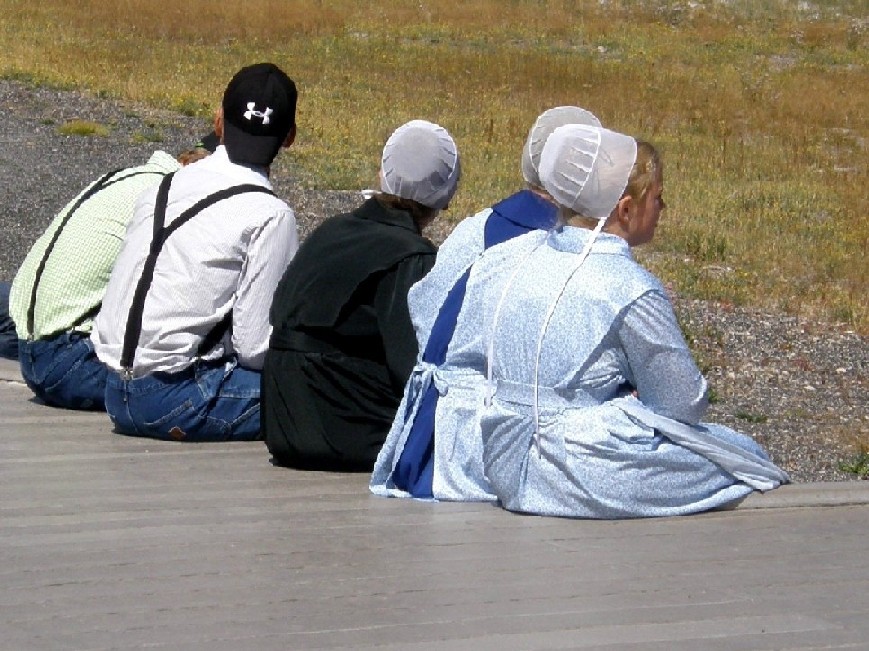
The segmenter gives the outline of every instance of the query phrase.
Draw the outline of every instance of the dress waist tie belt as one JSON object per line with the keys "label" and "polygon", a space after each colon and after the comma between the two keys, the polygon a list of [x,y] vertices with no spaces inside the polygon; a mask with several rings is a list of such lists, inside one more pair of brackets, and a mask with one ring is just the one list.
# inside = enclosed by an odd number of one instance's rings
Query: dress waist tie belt
{"label": "dress waist tie belt", "polygon": [[[537,395],[542,406],[575,409],[600,406],[601,402],[586,394],[571,390],[561,392],[550,387],[538,387]],[[493,398],[508,401],[533,407],[534,403],[534,385],[497,379]]]}

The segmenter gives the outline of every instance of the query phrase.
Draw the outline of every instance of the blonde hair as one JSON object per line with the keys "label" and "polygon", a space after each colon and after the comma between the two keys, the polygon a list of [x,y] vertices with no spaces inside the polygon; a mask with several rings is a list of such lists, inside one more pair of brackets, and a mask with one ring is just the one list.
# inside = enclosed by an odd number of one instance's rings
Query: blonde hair
{"label": "blonde hair", "polygon": [[662,169],[662,162],[659,152],[651,143],[641,140],[636,140],[637,152],[635,162],[631,170],[625,191],[624,196],[629,196],[636,202],[641,201],[652,184],[658,179]]}
{"label": "blonde hair", "polygon": [[[635,161],[630,172],[627,184],[622,197],[629,196],[636,202],[642,201],[646,193],[662,172],[662,159],[657,149],[648,141],[636,140],[637,151]],[[558,205],[558,213],[557,224],[564,224],[571,219],[585,227],[592,229],[599,220],[587,217],[563,205]]]}

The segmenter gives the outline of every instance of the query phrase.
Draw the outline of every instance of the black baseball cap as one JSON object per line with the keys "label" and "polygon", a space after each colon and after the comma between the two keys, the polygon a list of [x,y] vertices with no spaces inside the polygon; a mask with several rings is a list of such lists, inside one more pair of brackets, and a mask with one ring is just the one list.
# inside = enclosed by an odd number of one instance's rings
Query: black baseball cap
{"label": "black baseball cap", "polygon": [[269,63],[260,63],[243,68],[231,79],[225,91],[222,104],[224,121],[223,141],[229,157],[233,162],[246,165],[267,166],[271,164],[295,123],[297,92],[294,82],[276,65]]}

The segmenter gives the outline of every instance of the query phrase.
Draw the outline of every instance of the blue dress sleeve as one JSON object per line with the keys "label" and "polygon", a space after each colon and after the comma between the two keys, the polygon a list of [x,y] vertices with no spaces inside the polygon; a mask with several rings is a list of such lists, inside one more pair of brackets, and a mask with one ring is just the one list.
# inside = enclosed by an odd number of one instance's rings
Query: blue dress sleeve
{"label": "blue dress sleeve", "polygon": [[657,413],[688,424],[698,424],[708,408],[708,385],[696,364],[679,327],[670,302],[664,294],[658,291],[651,291],[644,294],[630,305],[618,330],[618,335],[632,375],[639,399],[648,407]]}

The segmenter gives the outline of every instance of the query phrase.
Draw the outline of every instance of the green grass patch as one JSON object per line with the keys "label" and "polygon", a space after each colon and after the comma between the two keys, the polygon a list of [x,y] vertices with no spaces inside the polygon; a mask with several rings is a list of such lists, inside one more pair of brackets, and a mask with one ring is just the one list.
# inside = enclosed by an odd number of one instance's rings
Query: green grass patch
{"label": "green grass patch", "polygon": [[98,123],[85,120],[71,120],[56,128],[60,135],[91,136],[104,137],[108,135],[109,131],[108,127]]}
{"label": "green grass patch", "polygon": [[155,143],[163,142],[164,138],[163,134],[159,131],[155,129],[147,129],[135,132],[132,136],[132,140],[134,144]]}
{"label": "green grass patch", "polygon": [[839,469],[843,472],[854,475],[859,479],[869,479],[869,448],[861,445],[860,449],[853,459],[840,462]]}
{"label": "green grass patch", "polygon": [[735,413],[736,418],[752,424],[761,424],[767,422],[768,418],[766,415],[740,410]]}
{"label": "green grass patch", "polygon": [[714,387],[710,386],[708,389],[707,395],[709,404],[711,405],[719,403],[721,399],[720,395]]}

